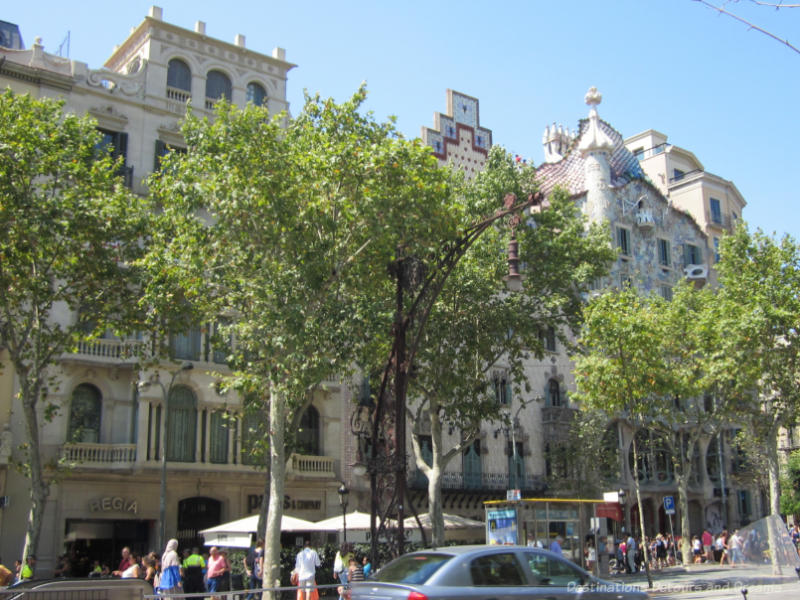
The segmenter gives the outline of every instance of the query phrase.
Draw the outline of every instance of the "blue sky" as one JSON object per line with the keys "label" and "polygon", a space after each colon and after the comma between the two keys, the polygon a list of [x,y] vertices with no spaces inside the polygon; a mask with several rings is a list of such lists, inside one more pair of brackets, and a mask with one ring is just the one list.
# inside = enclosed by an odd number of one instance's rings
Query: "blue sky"
{"label": "blue sky", "polygon": [[[573,129],[588,112],[582,98],[592,84],[604,95],[599,114],[626,137],[650,128],[666,133],[670,142],[693,151],[707,170],[734,182],[749,203],[743,215],[751,227],[800,238],[800,149],[800,118],[796,115],[800,89],[800,55],[776,41],[692,0],[518,0],[493,2],[409,0],[394,2],[379,0],[232,1],[226,2],[165,0],[112,2],[85,0],[75,3],[48,1],[5,2],[0,19],[19,24],[27,48],[40,35],[47,51],[54,52],[70,31],[70,57],[98,69],[113,50],[144,17],[153,3],[164,8],[164,20],[191,30],[198,19],[207,23],[207,35],[231,42],[237,33],[245,34],[248,48],[269,54],[274,46],[285,47],[287,60],[299,66],[288,73],[288,98],[295,113],[301,108],[304,89],[343,101],[365,80],[369,91],[368,107],[380,119],[396,114],[400,131],[411,137],[419,136],[421,126],[432,126],[434,111],[445,112],[445,89],[450,88],[480,99],[481,124],[493,130],[494,142],[539,164],[543,159],[540,140],[545,126],[555,121]],[[771,9],[747,0],[728,0],[724,7],[800,47],[800,8]]]}

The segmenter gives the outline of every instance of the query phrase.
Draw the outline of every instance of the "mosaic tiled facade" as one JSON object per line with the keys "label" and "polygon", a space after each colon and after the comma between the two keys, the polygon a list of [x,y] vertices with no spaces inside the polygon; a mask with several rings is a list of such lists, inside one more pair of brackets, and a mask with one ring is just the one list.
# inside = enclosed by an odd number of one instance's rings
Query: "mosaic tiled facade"
{"label": "mosaic tiled facade", "polygon": [[433,149],[434,155],[443,163],[449,163],[460,168],[469,175],[473,175],[482,169],[492,142],[492,131],[480,126],[479,111],[479,103],[477,99],[452,90],[447,90],[447,114],[434,113],[434,128],[422,127],[422,140]]}

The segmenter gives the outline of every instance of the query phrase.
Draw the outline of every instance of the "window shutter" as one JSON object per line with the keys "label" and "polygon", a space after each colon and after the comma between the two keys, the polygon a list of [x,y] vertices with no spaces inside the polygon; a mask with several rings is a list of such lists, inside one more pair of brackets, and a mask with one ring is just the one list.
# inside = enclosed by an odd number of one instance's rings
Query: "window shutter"
{"label": "window shutter", "polygon": [[157,173],[160,169],[161,158],[168,153],[168,149],[167,144],[158,138],[155,142],[154,160],[154,164],[153,171]]}
{"label": "window shutter", "polygon": [[505,400],[505,404],[506,404],[510,405],[512,401],[512,387],[511,383],[508,379],[505,384],[505,391],[506,395]]}

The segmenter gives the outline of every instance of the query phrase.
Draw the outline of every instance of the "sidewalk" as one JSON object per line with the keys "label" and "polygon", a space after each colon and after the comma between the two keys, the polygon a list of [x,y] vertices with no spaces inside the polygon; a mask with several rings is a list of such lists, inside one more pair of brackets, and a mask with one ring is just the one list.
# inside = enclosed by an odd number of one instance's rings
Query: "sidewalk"
{"label": "sidewalk", "polygon": [[604,578],[612,581],[636,585],[655,596],[693,591],[728,588],[735,589],[769,585],[787,585],[794,584],[800,588],[800,580],[793,567],[783,567],[780,575],[773,574],[771,564],[760,565],[748,564],[734,567],[709,564],[694,564],[686,566],[675,566],[651,572],[653,587],[648,589],[647,575],[643,572],[627,575],[613,575]]}

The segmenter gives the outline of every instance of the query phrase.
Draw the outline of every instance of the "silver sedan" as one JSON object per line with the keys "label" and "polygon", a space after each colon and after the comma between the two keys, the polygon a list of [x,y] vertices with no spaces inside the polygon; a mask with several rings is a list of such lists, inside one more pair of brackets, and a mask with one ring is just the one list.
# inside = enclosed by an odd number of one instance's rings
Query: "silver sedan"
{"label": "silver sedan", "polygon": [[388,563],[369,580],[352,584],[352,600],[520,600],[529,598],[539,600],[647,600],[648,594],[635,587],[600,580],[567,560],[546,550],[520,546],[491,546],[481,545],[445,547],[406,554]]}

